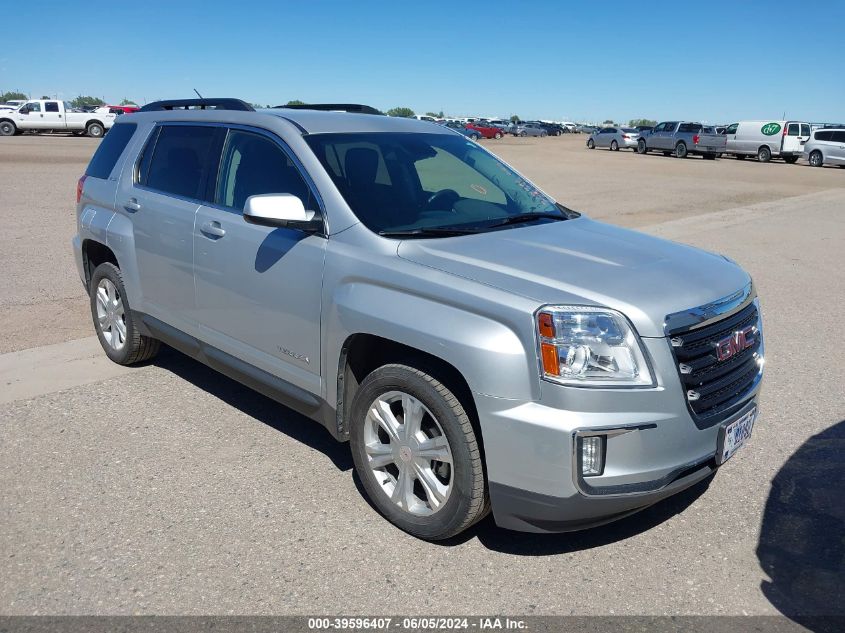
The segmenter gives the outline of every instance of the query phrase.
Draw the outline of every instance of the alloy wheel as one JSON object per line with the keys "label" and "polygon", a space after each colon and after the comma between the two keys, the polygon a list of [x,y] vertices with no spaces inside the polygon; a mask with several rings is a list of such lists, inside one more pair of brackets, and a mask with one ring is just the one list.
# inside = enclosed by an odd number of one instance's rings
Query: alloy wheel
{"label": "alloy wheel", "polygon": [[126,343],[127,333],[123,301],[114,283],[109,278],[104,278],[98,283],[96,295],[97,324],[107,344],[114,350],[121,350]]}
{"label": "alloy wheel", "polygon": [[390,391],[379,396],[370,404],[364,426],[364,441],[368,464],[376,481],[384,494],[403,510],[417,516],[429,516],[441,509],[449,499],[453,486],[453,458],[448,440],[439,422],[425,405],[415,397],[400,391]]}

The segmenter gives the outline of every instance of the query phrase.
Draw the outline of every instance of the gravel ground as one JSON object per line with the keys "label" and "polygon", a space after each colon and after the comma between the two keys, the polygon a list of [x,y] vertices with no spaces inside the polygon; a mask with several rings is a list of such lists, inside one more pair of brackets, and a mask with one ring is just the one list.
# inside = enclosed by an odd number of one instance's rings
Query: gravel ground
{"label": "gravel ground", "polygon": [[[0,355],[0,378],[9,396],[0,401],[0,614],[336,614],[754,614],[845,613],[842,456],[845,452],[844,355],[832,344],[845,304],[845,275],[841,262],[845,223],[845,178],[842,170],[732,161],[679,160],[584,150],[584,138],[512,139],[487,144],[564,203],[604,219],[728,254],[753,273],[762,300],[767,348],[767,371],[760,418],[750,442],[711,481],[615,524],[580,533],[542,536],[500,531],[489,518],[452,542],[430,545],[390,527],[362,498],[346,446],[336,444],[322,428],[170,350],[152,364],[131,370],[113,367],[97,356],[82,292],[70,255],[75,181],[95,144],[85,138],[0,138],[0,211],[8,223],[0,247],[4,273],[0,288],[0,352],[23,351]],[[58,381],[37,379],[65,368],[70,375]]]}

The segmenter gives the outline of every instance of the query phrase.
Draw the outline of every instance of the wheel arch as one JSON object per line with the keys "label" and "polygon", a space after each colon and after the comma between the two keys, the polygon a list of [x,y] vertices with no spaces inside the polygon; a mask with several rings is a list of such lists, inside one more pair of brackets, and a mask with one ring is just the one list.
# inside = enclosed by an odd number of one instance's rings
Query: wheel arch
{"label": "wheel arch", "polygon": [[84,129],[87,130],[89,126],[93,124],[97,124],[101,126],[103,128],[104,132],[104,134],[107,130],[106,126],[104,122],[98,119],[88,119],[85,124]]}
{"label": "wheel arch", "polygon": [[100,264],[110,262],[120,269],[120,265],[114,251],[105,244],[90,238],[82,240],[81,249],[86,287],[89,287],[94,271]]}

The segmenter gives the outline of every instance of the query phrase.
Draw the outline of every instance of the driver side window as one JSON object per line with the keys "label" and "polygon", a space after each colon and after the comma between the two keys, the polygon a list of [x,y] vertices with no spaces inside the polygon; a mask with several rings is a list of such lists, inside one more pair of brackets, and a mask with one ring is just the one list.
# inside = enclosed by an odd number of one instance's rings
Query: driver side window
{"label": "driver side window", "polygon": [[25,107],[28,111],[32,113],[39,113],[42,111],[41,102],[30,102],[25,105]]}
{"label": "driver side window", "polygon": [[246,201],[250,196],[270,193],[295,195],[301,200],[306,209],[314,210],[314,206],[308,186],[294,163],[278,144],[265,136],[239,130],[230,130],[223,154],[215,201],[219,205],[238,211],[243,211]]}

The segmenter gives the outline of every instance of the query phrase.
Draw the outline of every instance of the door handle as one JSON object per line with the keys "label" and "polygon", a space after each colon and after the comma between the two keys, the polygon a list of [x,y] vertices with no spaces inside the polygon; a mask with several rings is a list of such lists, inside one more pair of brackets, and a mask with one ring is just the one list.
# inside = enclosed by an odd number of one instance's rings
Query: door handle
{"label": "door handle", "polygon": [[141,205],[138,202],[136,198],[132,198],[124,204],[124,208],[131,213],[137,212],[141,209]]}
{"label": "door handle", "polygon": [[221,238],[225,236],[226,232],[216,220],[211,222],[207,222],[202,225],[200,230],[204,234],[212,238]]}

